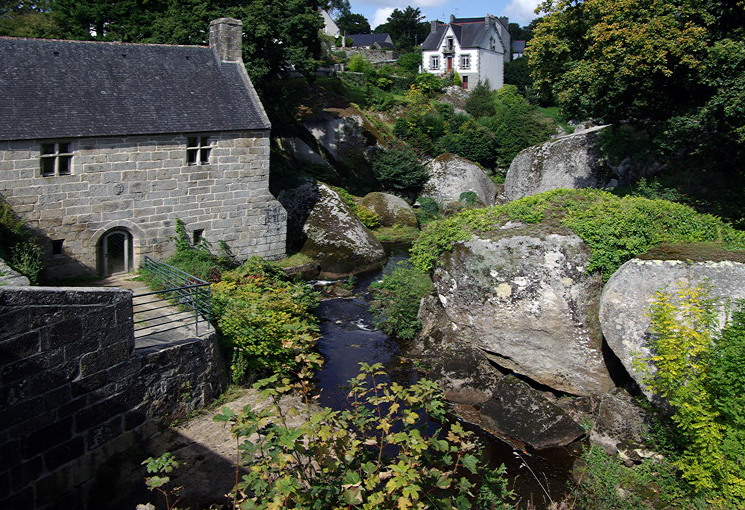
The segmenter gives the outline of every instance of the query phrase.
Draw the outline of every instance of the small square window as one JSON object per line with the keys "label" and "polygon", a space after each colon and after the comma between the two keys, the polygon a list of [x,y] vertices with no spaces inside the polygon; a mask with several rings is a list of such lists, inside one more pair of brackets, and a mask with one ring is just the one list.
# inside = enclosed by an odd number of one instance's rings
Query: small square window
{"label": "small square window", "polygon": [[205,165],[209,164],[209,161],[212,145],[209,137],[196,136],[198,137],[187,137],[187,165]]}
{"label": "small square window", "polygon": [[67,175],[72,174],[72,158],[73,156],[70,143],[42,143],[40,153],[40,166],[42,176]]}
{"label": "small square window", "polygon": [[52,256],[62,256],[63,254],[63,249],[64,239],[60,239],[62,240],[53,240],[52,243]]}
{"label": "small square window", "polygon": [[193,245],[196,246],[200,244],[203,241],[204,237],[204,229],[195,229],[193,232]]}

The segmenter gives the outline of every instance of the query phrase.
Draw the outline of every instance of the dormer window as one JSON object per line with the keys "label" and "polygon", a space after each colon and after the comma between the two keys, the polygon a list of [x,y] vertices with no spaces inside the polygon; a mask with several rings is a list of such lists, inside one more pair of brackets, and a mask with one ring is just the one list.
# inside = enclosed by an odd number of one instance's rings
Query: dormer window
{"label": "dormer window", "polygon": [[71,175],[72,157],[71,144],[66,142],[55,142],[51,143],[41,143],[41,159],[40,163],[42,176],[67,175]]}
{"label": "dormer window", "polygon": [[435,55],[434,55],[430,57],[430,64],[429,69],[432,70],[439,70],[440,68],[440,60],[439,56]]}
{"label": "dormer window", "polygon": [[445,48],[447,52],[453,52],[454,50],[454,41],[453,37],[447,37],[446,41],[446,45]]}
{"label": "dormer window", "polygon": [[189,166],[200,165],[205,165],[209,164],[210,153],[212,147],[210,138],[205,136],[195,136],[193,137],[187,137],[187,163]]}

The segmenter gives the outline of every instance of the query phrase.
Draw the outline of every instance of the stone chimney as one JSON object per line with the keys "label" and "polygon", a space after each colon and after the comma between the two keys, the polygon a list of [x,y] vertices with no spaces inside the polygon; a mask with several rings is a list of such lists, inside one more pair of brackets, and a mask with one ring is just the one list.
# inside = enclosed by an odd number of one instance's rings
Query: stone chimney
{"label": "stone chimney", "polygon": [[210,23],[209,44],[221,62],[242,62],[242,21],[231,18],[221,18],[214,20]]}
{"label": "stone chimney", "polygon": [[454,23],[455,19],[455,17],[452,13],[450,16],[450,23]]}
{"label": "stone chimney", "polygon": [[435,32],[436,31],[438,26],[438,22],[437,20],[433,20],[432,22],[431,20],[431,32]]}

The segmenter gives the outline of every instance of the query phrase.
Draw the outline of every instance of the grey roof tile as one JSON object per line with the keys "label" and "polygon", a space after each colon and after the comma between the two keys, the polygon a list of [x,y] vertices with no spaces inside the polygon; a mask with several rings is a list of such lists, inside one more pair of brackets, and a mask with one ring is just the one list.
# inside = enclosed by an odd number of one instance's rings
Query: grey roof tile
{"label": "grey roof tile", "polygon": [[268,122],[243,76],[238,64],[219,62],[209,47],[131,44],[8,38],[0,37],[0,98],[0,140],[83,137],[260,129],[269,128]]}

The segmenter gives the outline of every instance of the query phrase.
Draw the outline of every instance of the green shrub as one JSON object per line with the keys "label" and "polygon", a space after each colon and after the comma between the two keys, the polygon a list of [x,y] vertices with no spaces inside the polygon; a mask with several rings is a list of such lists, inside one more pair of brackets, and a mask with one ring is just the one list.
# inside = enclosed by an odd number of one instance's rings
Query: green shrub
{"label": "green shrub", "polygon": [[490,168],[494,167],[497,156],[497,152],[499,144],[497,137],[490,131],[472,119],[469,119],[454,130],[449,132],[439,139],[436,147],[439,153],[445,153],[449,152],[460,156]]}
{"label": "green shrub", "polygon": [[389,149],[379,150],[374,154],[372,164],[373,172],[380,183],[388,190],[408,192],[420,188],[428,178],[426,170],[412,150],[404,146],[400,146]]}
{"label": "green shrub", "polygon": [[415,214],[420,225],[423,225],[432,221],[438,218],[440,212],[438,203],[434,199],[427,197],[421,197],[416,200],[419,202],[419,208],[415,209]]}
{"label": "green shrub", "polygon": [[360,220],[366,227],[371,229],[377,227],[380,223],[380,219],[379,215],[372,210],[366,207],[358,204],[355,208],[355,213]]}
{"label": "green shrub", "polygon": [[494,232],[509,219],[531,224],[545,221],[571,229],[591,247],[591,257],[588,271],[599,270],[607,280],[622,263],[661,244],[705,242],[719,242],[729,249],[745,250],[745,233],[737,230],[713,216],[698,213],[690,207],[662,200],[651,200],[635,197],[618,197],[606,192],[590,189],[577,190],[556,190],[517,200],[503,206],[469,210],[446,219],[431,223],[425,227],[411,250],[411,262],[425,272],[434,268],[441,253],[451,249],[455,242],[470,239],[473,234]]}
{"label": "green shrub", "polygon": [[212,286],[212,315],[218,332],[224,341],[232,350],[231,374],[235,383],[241,382],[250,375],[272,373],[288,373],[296,368],[298,352],[308,351],[315,343],[317,336],[317,321],[314,312],[319,297],[306,283],[291,283],[279,268],[255,256],[237,269],[223,274],[222,280]]}
{"label": "green shrub", "polygon": [[[349,382],[350,409],[340,412],[325,408],[318,410],[311,406],[289,410],[280,408],[280,398],[293,387],[276,377],[262,382],[264,389],[263,394],[273,404],[263,411],[252,411],[248,406],[238,413],[226,408],[213,419],[229,424],[233,434],[240,443],[240,452],[245,473],[235,489],[236,507],[256,509],[292,508],[302,509],[395,508],[431,508],[470,509],[487,500],[496,509],[511,508],[503,502],[512,498],[501,475],[503,468],[477,494],[476,487],[469,477],[489,470],[480,460],[481,449],[472,432],[465,431],[459,422],[447,423],[430,435],[421,424],[426,415],[441,422],[445,419],[445,403],[436,384],[423,379],[408,387],[384,382],[386,376],[380,364],[370,366],[362,362],[360,374]],[[302,425],[290,426],[286,420],[289,415],[302,417]]]}
{"label": "green shrub", "polygon": [[495,98],[494,94],[490,89],[488,80],[484,82],[480,82],[474,87],[465,103],[465,109],[468,113],[477,118],[484,117],[489,117],[495,115],[495,107],[494,102]]}
{"label": "green shrub", "polygon": [[[172,239],[176,248],[176,253],[168,259],[167,263],[189,274],[206,281],[215,282],[219,281],[221,273],[226,270],[234,269],[238,265],[227,244],[221,241],[218,244],[218,254],[212,254],[210,244],[204,236],[197,245],[193,246],[189,238],[184,222],[180,219],[176,219],[175,235]],[[154,287],[159,286],[155,279],[144,270],[140,273],[148,284]]]}
{"label": "green shrub", "polygon": [[421,299],[433,289],[433,285],[428,275],[404,261],[398,263],[393,272],[385,276],[381,281],[374,283],[371,287],[374,291],[378,304],[374,309],[377,325],[386,333],[404,339],[412,339],[421,328],[421,324],[417,317]]}
{"label": "green shrub", "polygon": [[574,474],[576,482],[575,489],[569,500],[574,502],[573,508],[580,510],[634,510],[650,508],[698,509],[711,507],[701,498],[697,498],[691,494],[689,488],[676,477],[676,467],[666,459],[646,459],[640,465],[629,467],[624,465],[619,457],[608,455],[600,446],[591,446],[583,451],[579,465]]}
{"label": "green shrub", "polygon": [[678,191],[676,189],[663,187],[657,180],[648,180],[645,178],[641,178],[638,182],[633,185],[630,194],[633,196],[641,197],[651,199],[658,199],[676,202],[683,200],[683,195]]}
{"label": "green shrub", "polygon": [[39,284],[43,268],[44,257],[41,247],[33,241],[30,233],[27,229],[24,222],[0,196],[0,257],[14,270],[27,277],[32,285]]}
{"label": "green shrub", "polygon": [[543,115],[522,96],[518,92],[515,86],[507,85],[496,91],[495,112],[493,116],[480,118],[479,122],[493,133],[498,141],[495,157],[501,167],[507,168],[516,155],[526,148],[548,140],[552,134],[556,132],[557,127],[554,120]]}
{"label": "green shrub", "polygon": [[417,73],[422,63],[422,58],[420,52],[412,52],[400,55],[398,60],[397,65],[405,71],[409,73]]}
{"label": "green shrub", "polygon": [[436,93],[442,91],[443,84],[441,79],[433,74],[429,73],[424,73],[417,75],[412,86],[427,95]]}
{"label": "green shrub", "polygon": [[471,191],[467,191],[462,193],[461,193],[459,197],[459,201],[464,205],[468,207],[476,207],[481,203],[478,197],[475,192]]}
{"label": "green shrub", "polygon": [[11,256],[8,264],[19,273],[27,277],[31,285],[38,285],[40,281],[40,277],[43,270],[43,253],[41,247],[33,241],[25,241],[14,245],[11,249]]}
{"label": "green shrub", "polygon": [[359,53],[356,53],[350,57],[347,65],[347,69],[352,72],[359,72],[369,76],[375,74],[375,69],[371,62],[365,59],[363,55]]}
{"label": "green shrub", "polygon": [[694,287],[681,283],[673,292],[663,291],[656,293],[651,309],[651,321],[649,346],[653,354],[650,361],[655,370],[648,369],[645,381],[649,389],[663,398],[673,409],[671,418],[682,449],[673,463],[681,470],[681,476],[698,491],[725,508],[741,508],[745,503],[745,466],[743,462],[745,451],[745,414],[743,410],[745,382],[743,371],[743,357],[745,353],[745,311],[741,304],[719,334],[715,333],[717,322],[716,308],[705,286]]}

